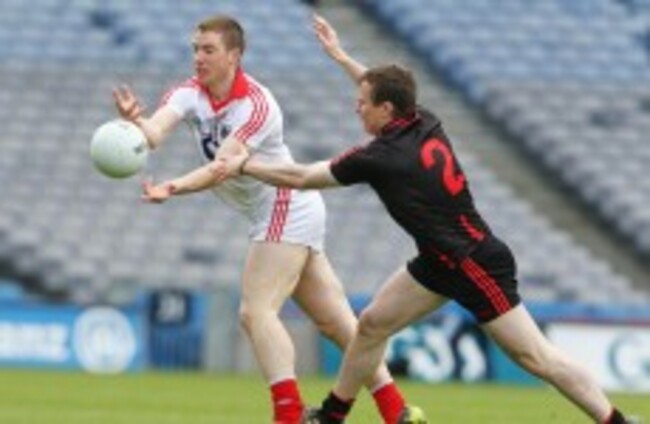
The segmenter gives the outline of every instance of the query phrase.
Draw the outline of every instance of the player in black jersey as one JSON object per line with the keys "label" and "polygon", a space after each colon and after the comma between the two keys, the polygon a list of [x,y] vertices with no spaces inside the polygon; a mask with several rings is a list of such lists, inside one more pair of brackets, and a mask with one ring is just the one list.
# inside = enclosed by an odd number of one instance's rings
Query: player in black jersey
{"label": "player in black jersey", "polygon": [[[474,206],[466,178],[438,118],[428,110],[416,106],[416,84],[409,70],[394,65],[367,69],[353,59],[341,48],[335,31],[324,19],[316,17],[316,32],[326,52],[342,66],[359,86],[357,111],[366,131],[375,138],[367,145],[351,149],[332,160],[307,165],[289,164],[275,165],[253,160],[244,155],[224,161],[215,171],[223,177],[242,173],[274,185],[302,188],[320,188],[366,183],[376,192],[391,216],[415,241],[419,254],[389,278],[361,315],[356,336],[346,351],[343,364],[335,387],[310,422],[321,423],[343,422],[359,390],[381,363],[388,337],[453,299],[470,311],[482,327],[510,357],[530,372],[551,384],[598,423],[626,423],[625,418],[613,407],[590,373],[549,343],[530,316],[518,295],[515,262],[509,248],[493,234]],[[403,416],[399,422],[419,422],[416,418]]]}

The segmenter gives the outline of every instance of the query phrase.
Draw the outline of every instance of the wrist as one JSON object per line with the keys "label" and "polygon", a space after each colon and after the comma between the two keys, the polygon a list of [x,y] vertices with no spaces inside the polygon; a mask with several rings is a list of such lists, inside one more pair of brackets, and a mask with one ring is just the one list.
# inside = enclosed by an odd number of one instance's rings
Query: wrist
{"label": "wrist", "polygon": [[169,195],[172,196],[176,193],[178,192],[178,187],[176,183],[172,182],[168,182],[166,185],[166,188]]}
{"label": "wrist", "polygon": [[151,139],[150,132],[147,128],[146,123],[146,119],[141,115],[140,115],[130,120],[132,123],[138,127],[145,137],[146,144],[149,150],[154,150],[156,147],[156,143]]}
{"label": "wrist", "polygon": [[245,175],[245,168],[251,157],[249,154],[242,162],[241,162],[238,168],[238,175]]}
{"label": "wrist", "polygon": [[141,129],[143,129],[145,125],[146,124],[145,119],[142,115],[139,115],[131,119],[131,123],[132,122]]}
{"label": "wrist", "polygon": [[341,65],[345,65],[349,60],[349,56],[342,50],[337,50],[339,51],[332,52],[332,57],[335,61]]}

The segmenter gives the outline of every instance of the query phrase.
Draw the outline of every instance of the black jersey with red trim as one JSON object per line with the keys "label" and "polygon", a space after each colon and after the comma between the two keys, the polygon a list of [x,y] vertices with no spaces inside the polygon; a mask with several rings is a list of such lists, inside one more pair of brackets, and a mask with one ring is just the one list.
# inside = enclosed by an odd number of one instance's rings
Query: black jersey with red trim
{"label": "black jersey with red trim", "polygon": [[380,135],[364,146],[352,148],[331,161],[331,171],[336,180],[343,185],[367,183],[374,189],[394,220],[414,238],[420,253],[433,254],[443,261],[461,259],[470,253],[478,243],[491,233],[489,228],[476,209],[464,174],[439,119],[426,109],[420,108],[412,118],[394,120],[383,129]]}

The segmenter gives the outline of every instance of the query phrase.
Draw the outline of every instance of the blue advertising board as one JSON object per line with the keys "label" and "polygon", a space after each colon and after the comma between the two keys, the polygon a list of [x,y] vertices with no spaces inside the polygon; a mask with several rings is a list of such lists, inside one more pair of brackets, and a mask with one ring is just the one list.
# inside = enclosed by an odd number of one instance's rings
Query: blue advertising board
{"label": "blue advertising board", "polygon": [[[527,306],[549,339],[560,348],[584,364],[588,364],[602,386],[609,390],[643,392],[650,392],[650,308],[643,306],[612,306],[557,303],[545,304],[527,304]],[[497,345],[486,337],[469,314],[457,305],[452,303],[394,335],[389,341],[386,352],[386,361],[393,374],[430,382],[454,381],[471,382],[485,381],[531,385],[541,384],[540,380],[525,371],[511,360]],[[321,369],[327,374],[336,374],[340,366],[341,354],[332,344],[323,340],[321,344]],[[370,300],[366,298],[353,298],[351,303],[358,312]]]}
{"label": "blue advertising board", "polygon": [[[445,307],[442,313],[433,314],[417,323],[406,328],[390,338],[386,352],[386,362],[392,374],[429,382],[453,381],[476,382],[491,379],[493,370],[489,354],[489,343],[486,337],[474,323],[461,311]],[[335,374],[340,366],[341,354],[330,342],[323,342],[321,361],[321,369],[327,374]]]}
{"label": "blue advertising board", "polygon": [[147,309],[149,326],[150,366],[157,368],[169,369],[182,368],[199,368],[203,365],[205,350],[204,346],[206,327],[208,323],[208,309],[209,301],[208,296],[203,293],[174,289],[152,291],[147,298]]}
{"label": "blue advertising board", "polygon": [[119,309],[101,306],[85,308],[78,306],[33,304],[22,302],[6,302],[0,308],[0,366],[13,367],[48,368],[83,370],[96,373],[115,373],[138,370],[145,366],[146,348],[143,342],[146,338],[146,322],[140,309]]}

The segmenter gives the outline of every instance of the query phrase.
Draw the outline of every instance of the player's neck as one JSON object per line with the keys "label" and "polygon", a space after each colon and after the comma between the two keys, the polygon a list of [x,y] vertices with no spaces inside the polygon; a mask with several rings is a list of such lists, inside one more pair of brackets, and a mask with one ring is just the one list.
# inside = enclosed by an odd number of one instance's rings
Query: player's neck
{"label": "player's neck", "polygon": [[225,100],[229,96],[233,86],[236,74],[236,69],[232,69],[229,73],[224,79],[215,81],[207,87],[209,92],[213,99],[217,101],[221,101]]}

